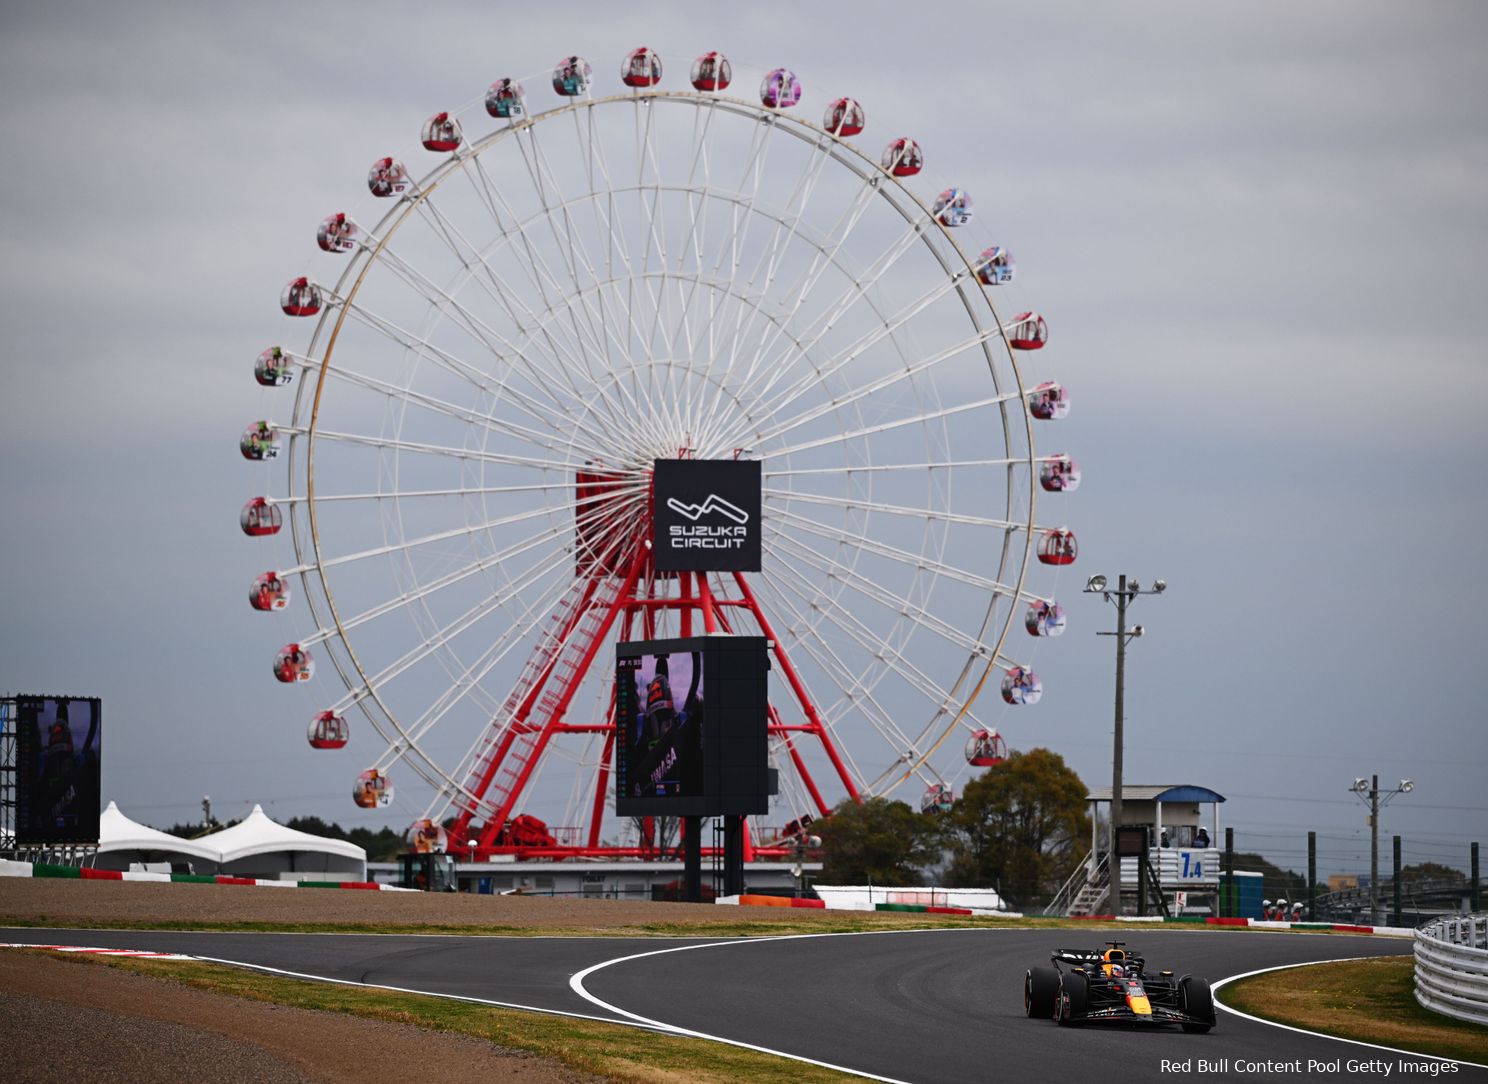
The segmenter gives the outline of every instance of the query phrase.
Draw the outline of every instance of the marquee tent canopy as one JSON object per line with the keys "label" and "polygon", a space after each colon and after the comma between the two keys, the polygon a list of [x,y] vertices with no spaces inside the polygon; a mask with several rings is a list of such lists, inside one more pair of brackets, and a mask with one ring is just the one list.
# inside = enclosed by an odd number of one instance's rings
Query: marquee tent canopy
{"label": "marquee tent canopy", "polygon": [[366,873],[366,853],[364,849],[349,842],[314,835],[289,828],[270,819],[259,805],[255,805],[248,817],[239,823],[205,837],[197,842],[212,847],[220,854],[223,874],[246,876],[276,876],[284,872],[320,872],[355,875],[345,879],[364,880]]}
{"label": "marquee tent canopy", "polygon": [[188,840],[138,823],[121,812],[112,800],[100,815],[97,869],[128,869],[132,862],[189,862],[196,873],[207,873],[214,871],[221,861],[220,849],[204,840]]}

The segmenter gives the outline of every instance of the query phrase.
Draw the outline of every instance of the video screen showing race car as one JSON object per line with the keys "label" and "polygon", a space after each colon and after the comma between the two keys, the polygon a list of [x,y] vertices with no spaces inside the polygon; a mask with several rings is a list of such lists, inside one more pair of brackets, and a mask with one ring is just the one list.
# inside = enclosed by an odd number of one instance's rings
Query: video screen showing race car
{"label": "video screen showing race car", "polygon": [[623,798],[684,798],[703,796],[703,755],[705,656],[701,651],[678,651],[618,658],[616,679],[617,745],[617,785]]}

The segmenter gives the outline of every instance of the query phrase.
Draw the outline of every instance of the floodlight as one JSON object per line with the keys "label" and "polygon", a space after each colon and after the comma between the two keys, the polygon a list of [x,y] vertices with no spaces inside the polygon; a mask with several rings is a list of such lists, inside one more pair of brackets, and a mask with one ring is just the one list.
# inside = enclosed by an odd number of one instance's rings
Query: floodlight
{"label": "floodlight", "polygon": [[1154,582],[1153,588],[1154,592],[1160,594],[1165,590],[1166,584],[1164,580],[1159,579]]}
{"label": "floodlight", "polygon": [[1414,784],[1412,780],[1408,779],[1401,779],[1399,788],[1402,793],[1410,793],[1414,788]]}
{"label": "floodlight", "polygon": [[1107,579],[1104,575],[1097,574],[1090,577],[1085,588],[1086,592],[1102,592],[1106,589]]}
{"label": "floodlight", "polygon": [[1354,792],[1362,794],[1368,791],[1369,787],[1368,781],[1362,778],[1356,778],[1350,789]]}

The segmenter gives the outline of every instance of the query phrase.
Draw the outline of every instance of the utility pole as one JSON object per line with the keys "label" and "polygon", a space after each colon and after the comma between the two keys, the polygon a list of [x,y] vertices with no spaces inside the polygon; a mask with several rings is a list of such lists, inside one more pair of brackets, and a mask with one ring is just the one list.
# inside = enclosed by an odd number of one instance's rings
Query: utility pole
{"label": "utility pole", "polygon": [[1398,795],[1412,791],[1414,787],[1413,780],[1402,779],[1397,787],[1381,793],[1377,773],[1368,780],[1358,777],[1350,788],[1369,808],[1368,822],[1371,834],[1370,869],[1370,925],[1379,925],[1378,830],[1380,809]]}
{"label": "utility pole", "polygon": [[1120,907],[1120,866],[1117,854],[1117,836],[1122,817],[1124,741],[1124,671],[1127,641],[1145,634],[1141,625],[1126,627],[1126,611],[1129,604],[1140,594],[1161,594],[1166,588],[1166,582],[1159,579],[1148,589],[1143,589],[1138,581],[1122,574],[1115,590],[1109,588],[1105,575],[1091,576],[1083,592],[1101,594],[1106,602],[1114,601],[1117,608],[1116,631],[1096,633],[1116,637],[1116,664],[1111,804],[1108,843],[1108,857],[1114,904]]}

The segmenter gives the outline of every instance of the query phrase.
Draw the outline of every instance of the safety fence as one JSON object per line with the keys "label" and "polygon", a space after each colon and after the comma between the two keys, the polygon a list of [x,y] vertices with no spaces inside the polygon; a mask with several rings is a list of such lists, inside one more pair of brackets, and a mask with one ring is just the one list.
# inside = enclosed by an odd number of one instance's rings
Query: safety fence
{"label": "safety fence", "polygon": [[1414,932],[1415,992],[1417,1001],[1428,1009],[1462,1020],[1488,1025],[1488,913],[1445,918],[1426,923]]}

